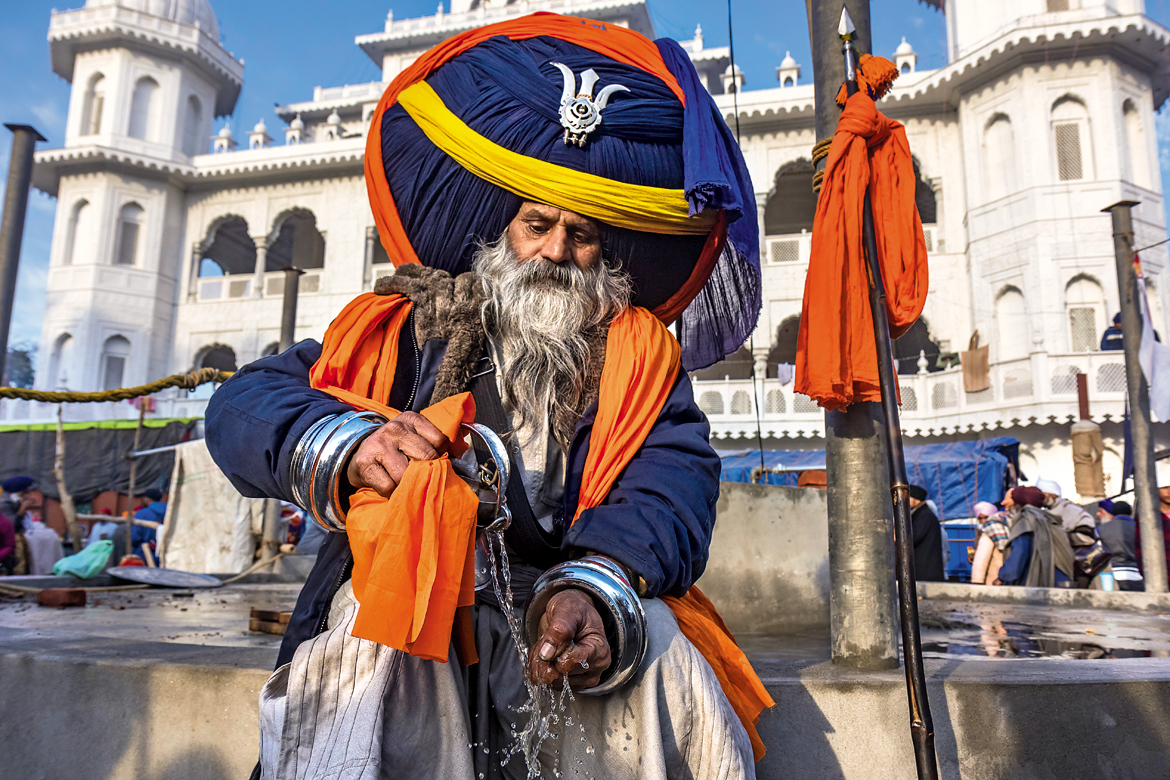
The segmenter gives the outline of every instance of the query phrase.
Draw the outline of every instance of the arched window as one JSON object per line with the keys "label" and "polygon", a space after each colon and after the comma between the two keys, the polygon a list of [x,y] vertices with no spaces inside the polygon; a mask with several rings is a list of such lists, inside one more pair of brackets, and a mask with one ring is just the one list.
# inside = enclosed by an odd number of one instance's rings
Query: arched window
{"label": "arched window", "polygon": [[705,381],[715,381],[727,379],[737,380],[742,379],[751,379],[753,370],[753,360],[750,350],[744,345],[739,350],[726,358],[705,369],[696,372],[692,375],[696,380]]}
{"label": "arched window", "polygon": [[122,336],[116,335],[108,338],[103,345],[101,362],[102,390],[114,390],[124,386],[125,370],[130,354],[130,341]]}
{"label": "arched window", "polygon": [[786,364],[795,365],[800,321],[800,316],[791,316],[782,321],[777,330],[776,339],[767,357],[767,377],[772,378],[777,378],[780,365]]}
{"label": "arched window", "polygon": [[1106,317],[1106,311],[1103,291],[1099,283],[1095,280],[1080,274],[1066,285],[1065,297],[1069,334],[1069,343],[1071,352],[1085,352],[1098,350],[1100,337]]}
{"label": "arched window", "polygon": [[120,209],[117,234],[118,235],[117,252],[115,256],[115,263],[119,265],[133,265],[137,264],[140,228],[143,220],[144,210],[136,203],[128,203]]}
{"label": "arched window", "polygon": [[932,185],[922,177],[919,162],[916,158],[912,158],[912,162],[915,179],[915,202],[922,224],[934,224],[937,220],[937,206],[935,194]]}
{"label": "arched window", "polygon": [[1069,181],[1091,179],[1091,138],[1087,111],[1083,102],[1078,98],[1066,95],[1055,102],[1052,109],[1052,122],[1057,178],[1061,181]]}
{"label": "arched window", "polygon": [[774,186],[765,204],[764,223],[765,235],[776,235],[795,234],[812,229],[816,206],[816,196],[812,189],[811,179],[813,172],[812,163],[805,159],[800,159],[782,166],[776,174]]}
{"label": "arched window", "polygon": [[994,200],[1015,192],[1017,188],[1014,134],[1011,121],[1007,115],[1001,113],[994,115],[984,129],[983,145],[984,183],[987,201]]}
{"label": "arched window", "polygon": [[200,141],[203,126],[201,101],[194,95],[188,97],[185,121],[183,128],[183,152],[188,156],[194,156],[202,151]]}
{"label": "arched window", "polygon": [[63,333],[56,339],[51,356],[48,379],[46,387],[53,390],[63,390],[68,389],[68,377],[72,363],[73,339],[70,333]]}
{"label": "arched window", "polygon": [[216,222],[204,243],[203,257],[199,273],[200,277],[220,276],[226,274],[252,274],[255,269],[257,251],[255,241],[250,237],[247,222],[241,217],[233,215]]}
{"label": "arched window", "polygon": [[136,82],[132,97],[128,131],[129,137],[153,140],[156,134],[154,125],[155,99],[159,86],[155,79],[145,75]]}
{"label": "arched window", "polygon": [[1008,287],[1001,292],[995,303],[996,347],[997,362],[1002,362],[1026,357],[1029,351],[1027,314],[1024,296],[1016,287]]}
{"label": "arched window", "polygon": [[90,235],[89,224],[92,211],[87,200],[81,199],[72,208],[67,228],[65,247],[61,261],[64,266],[81,259],[81,248],[89,245]]}
{"label": "arched window", "polygon": [[276,237],[269,247],[266,264],[269,271],[278,270],[285,267],[293,267],[304,270],[322,268],[324,263],[325,240],[323,236],[317,228],[315,216],[310,211],[303,209],[295,209],[278,217],[275,224]]}
{"label": "arched window", "polygon": [[87,86],[84,100],[80,130],[80,135],[85,136],[100,134],[104,106],[105,90],[105,79],[102,73],[95,73],[91,77]]}
{"label": "arched window", "polygon": [[212,368],[227,372],[235,372],[237,368],[236,356],[234,350],[229,346],[217,343],[204,347],[198,351],[195,361],[195,369]]}
{"label": "arched window", "polygon": [[927,371],[932,372],[942,370],[938,365],[940,350],[939,344],[931,339],[928,324],[924,318],[920,317],[909,330],[893,342],[894,354],[897,373],[912,375],[918,373],[918,361],[924,352],[928,363]]}
{"label": "arched window", "polygon": [[1127,163],[1126,178],[1138,186],[1149,189],[1151,179],[1148,152],[1143,120],[1140,112],[1135,103],[1132,99],[1126,99],[1123,104],[1123,116],[1126,140],[1126,159]]}

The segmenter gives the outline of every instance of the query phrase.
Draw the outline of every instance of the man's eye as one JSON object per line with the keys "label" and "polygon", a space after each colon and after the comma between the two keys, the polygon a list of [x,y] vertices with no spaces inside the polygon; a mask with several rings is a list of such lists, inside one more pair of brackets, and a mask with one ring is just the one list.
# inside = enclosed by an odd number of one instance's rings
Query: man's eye
{"label": "man's eye", "polygon": [[529,223],[529,229],[534,233],[539,234],[543,234],[548,232],[548,227],[541,223]]}

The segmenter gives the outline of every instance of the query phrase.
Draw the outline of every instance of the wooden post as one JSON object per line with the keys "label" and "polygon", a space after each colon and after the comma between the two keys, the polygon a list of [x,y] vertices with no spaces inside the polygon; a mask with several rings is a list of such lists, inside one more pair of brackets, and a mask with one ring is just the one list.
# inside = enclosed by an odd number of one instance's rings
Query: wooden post
{"label": "wooden post", "polygon": [[[131,462],[130,467],[128,494],[128,511],[127,518],[132,520],[135,512],[134,505],[138,458],[130,458]],[[144,423],[145,409],[145,402],[143,398],[139,398],[139,414],[132,448],[131,452],[138,451],[140,444],[140,438]],[[133,522],[127,522],[125,531],[126,541],[126,555],[133,554],[132,535]],[[127,457],[131,457],[128,452]]]}
{"label": "wooden post", "polygon": [[67,527],[73,547],[73,553],[77,555],[82,549],[82,539],[75,506],[73,499],[67,489],[64,476],[65,444],[62,407],[59,403],[57,413],[56,444],[54,466],[53,471],[58,489],[61,506],[64,514]]}

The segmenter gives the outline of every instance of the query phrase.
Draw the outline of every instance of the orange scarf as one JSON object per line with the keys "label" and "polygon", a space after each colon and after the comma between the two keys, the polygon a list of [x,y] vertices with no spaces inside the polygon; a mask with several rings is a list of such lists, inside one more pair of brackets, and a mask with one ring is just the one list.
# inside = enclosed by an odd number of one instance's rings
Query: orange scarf
{"label": "orange scarf", "polygon": [[[461,608],[474,601],[472,573],[476,496],[455,474],[446,457],[431,462],[412,462],[402,484],[388,500],[365,488],[353,500],[345,522],[354,556],[353,583],[360,610],[352,633],[422,657],[445,661],[454,621],[457,652],[464,661],[475,658]],[[575,520],[583,511],[600,505],[651,431],[676,381],[680,367],[678,343],[653,313],[633,306],[611,324],[594,425]],[[398,337],[411,305],[404,297],[366,293],[353,300],[332,323],[325,336],[322,355],[311,371],[311,384],[356,407],[393,417],[397,412],[369,398],[387,398],[397,358]],[[682,632],[708,661],[750,738],[757,761],[765,752],[755,726],[761,711],[774,703],[710,601],[693,585],[684,597],[662,597],[675,614]],[[474,404],[464,392],[422,412],[456,443],[460,424],[474,419]]]}
{"label": "orange scarf", "polygon": [[920,219],[914,200],[916,182],[910,150],[903,126],[879,113],[874,102],[863,90],[848,98],[829,152],[814,222],[811,254],[807,273],[796,363],[796,390],[811,397],[826,409],[839,409],[859,401],[879,401],[881,397],[863,243],[863,201],[869,187],[882,279],[887,299],[890,334],[894,339],[909,329],[923,311],[928,287],[927,253]]}

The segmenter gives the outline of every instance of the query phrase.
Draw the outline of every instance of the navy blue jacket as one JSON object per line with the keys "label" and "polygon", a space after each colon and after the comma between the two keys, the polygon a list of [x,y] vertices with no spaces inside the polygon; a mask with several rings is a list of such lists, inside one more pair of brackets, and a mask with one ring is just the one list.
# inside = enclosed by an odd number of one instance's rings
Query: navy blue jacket
{"label": "navy blue jacket", "polygon": [[[640,451],[621,474],[603,505],[585,511],[564,537],[563,548],[571,552],[591,551],[609,555],[645,579],[649,598],[661,594],[683,595],[705,570],[719,489],[720,460],[709,444],[709,424],[695,404],[689,378],[682,372]],[[206,442],[213,458],[243,496],[293,499],[288,476],[293,448],[308,428],[323,416],[348,411],[350,407],[309,386],[309,371],[322,352],[316,341],[303,341],[281,354],[246,365],[214,393],[206,412]],[[353,567],[346,535],[333,533],[318,551],[318,560],[303,589],[287,629],[278,664],[290,661],[297,645],[323,630],[330,601]],[[436,374],[446,349],[446,341],[436,338],[416,346],[412,319],[402,329],[396,375],[387,406],[418,411],[430,405]],[[568,453],[565,498],[560,517],[571,518],[575,513],[597,404],[592,405],[579,422]]]}

